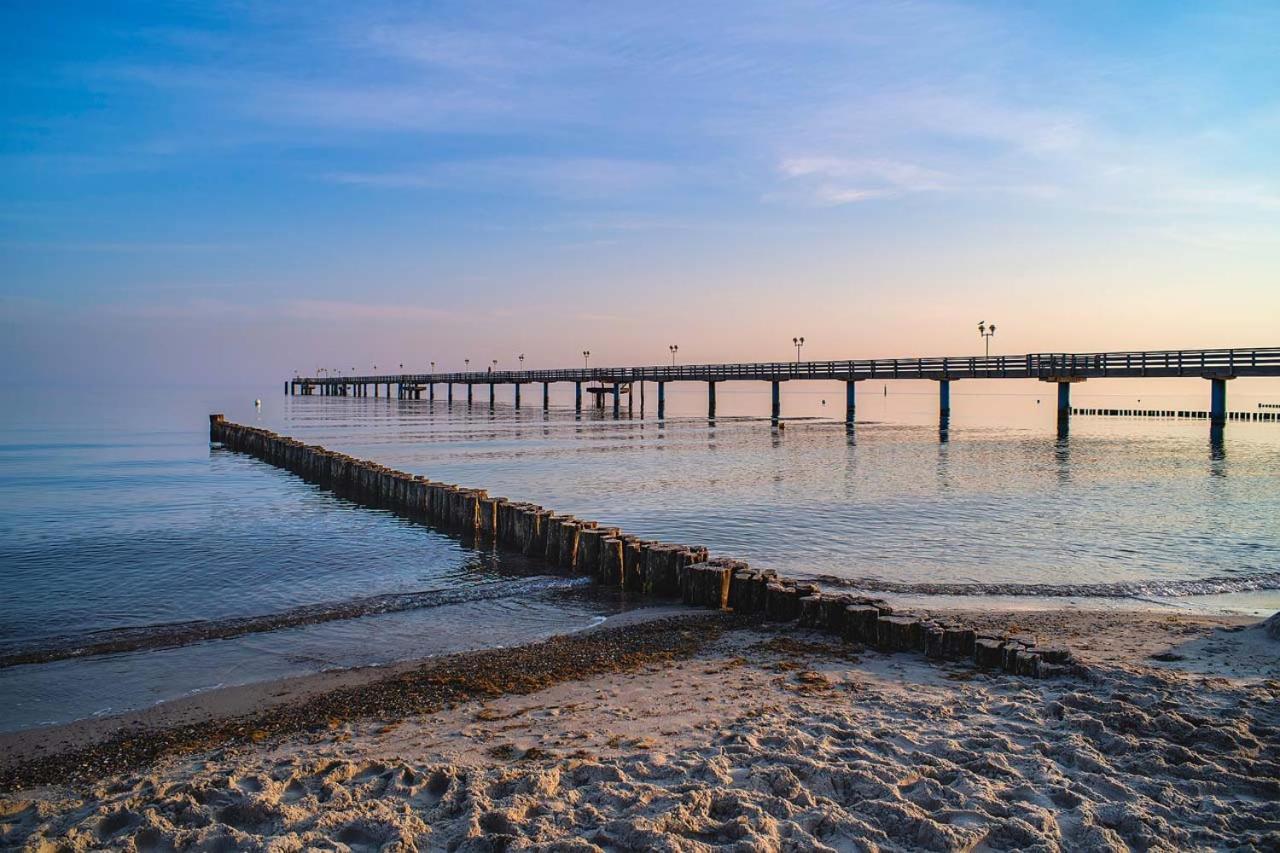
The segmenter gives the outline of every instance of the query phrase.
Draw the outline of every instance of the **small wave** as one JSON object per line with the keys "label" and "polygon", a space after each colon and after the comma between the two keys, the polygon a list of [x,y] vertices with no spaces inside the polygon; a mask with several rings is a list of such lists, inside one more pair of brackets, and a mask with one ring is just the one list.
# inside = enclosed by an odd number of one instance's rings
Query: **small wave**
{"label": "small wave", "polygon": [[570,588],[588,582],[588,578],[559,578],[539,576],[519,579],[505,579],[480,586],[469,586],[456,589],[392,593],[340,602],[304,606],[273,614],[114,629],[58,639],[40,646],[0,656],[0,668],[115,653],[184,646],[206,641],[367,616],[395,613],[474,601],[488,600]]}
{"label": "small wave", "polygon": [[1268,590],[1280,590],[1280,572],[1263,572],[1241,576],[1218,576],[1198,579],[1062,584],[1027,583],[935,582],[904,583],[869,577],[849,578],[818,574],[814,579],[820,584],[863,591],[909,595],[1069,597],[1108,598],[1170,598]]}

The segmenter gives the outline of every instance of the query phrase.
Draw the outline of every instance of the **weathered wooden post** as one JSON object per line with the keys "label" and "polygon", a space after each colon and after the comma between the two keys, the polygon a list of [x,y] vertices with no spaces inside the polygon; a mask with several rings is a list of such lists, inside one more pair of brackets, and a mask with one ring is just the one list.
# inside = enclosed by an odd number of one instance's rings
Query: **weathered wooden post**
{"label": "weathered wooden post", "polygon": [[771,383],[771,415],[772,419],[776,420],[780,418],[781,407],[780,400],[780,388],[781,382],[775,379]]}
{"label": "weathered wooden post", "polygon": [[623,587],[625,581],[624,542],[621,538],[609,537],[603,542],[600,560],[600,578],[602,583]]}
{"label": "weathered wooden post", "polygon": [[716,380],[708,381],[708,418],[713,419],[716,417]]}
{"label": "weathered wooden post", "polygon": [[521,383],[517,382],[514,385],[514,406],[517,410],[521,408]]}
{"label": "weathered wooden post", "polygon": [[617,419],[620,415],[620,391],[621,383],[615,381],[612,385],[612,393],[613,415]]}
{"label": "weathered wooden post", "polygon": [[658,413],[657,415],[659,420],[665,419],[665,381],[660,381],[657,383],[658,403]]}
{"label": "weathered wooden post", "polygon": [[846,405],[845,422],[850,425],[855,423],[856,413],[856,385],[858,380],[849,379],[845,381],[846,387]]}
{"label": "weathered wooden post", "polygon": [[543,388],[542,407],[544,411],[549,410],[549,392],[550,382],[543,382]]}
{"label": "weathered wooden post", "polygon": [[579,381],[575,381],[575,411],[580,414],[582,410],[582,383]]}
{"label": "weathered wooden post", "polygon": [[467,383],[467,402],[468,406],[472,405],[473,401],[473,387],[472,383]]}
{"label": "weathered wooden post", "polygon": [[940,416],[945,418],[949,417],[951,411],[950,396],[950,379],[944,378],[939,381],[939,386],[940,396],[939,400],[940,410]]}

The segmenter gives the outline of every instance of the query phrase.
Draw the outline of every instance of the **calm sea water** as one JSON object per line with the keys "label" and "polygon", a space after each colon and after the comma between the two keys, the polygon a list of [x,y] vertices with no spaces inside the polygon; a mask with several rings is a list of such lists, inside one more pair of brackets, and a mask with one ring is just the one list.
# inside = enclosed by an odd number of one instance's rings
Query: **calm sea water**
{"label": "calm sea water", "polygon": [[[475,404],[419,401],[278,396],[230,389],[60,394],[24,389],[6,391],[0,433],[0,576],[4,590],[0,658],[37,649],[62,653],[107,640],[132,642],[133,650],[0,668],[0,731],[117,712],[217,686],[528,640],[592,625],[636,603],[596,594],[579,581],[382,512],[356,507],[254,460],[208,447],[207,413],[214,411],[437,479],[481,487],[663,540],[695,543],[791,574],[915,603],[1159,607],[1263,613],[1280,609],[1280,424],[1231,424],[1217,444],[1204,423],[1074,418],[1068,437],[1056,434],[1050,388],[1032,383],[966,383],[954,389],[952,422],[941,431],[932,384],[903,382],[889,389],[863,382],[856,430],[844,428],[842,386],[786,386],[783,429],[769,423],[767,391],[750,385],[721,385],[717,421],[708,422],[700,387],[672,388],[664,422],[654,418],[654,389],[623,418],[589,410],[577,417],[563,388],[545,413],[535,385],[516,411],[505,388],[490,409],[487,387],[477,387]],[[1077,405],[1204,408],[1202,382],[1138,385],[1116,382],[1077,387]],[[1233,410],[1280,398],[1280,383],[1232,384]],[[190,642],[211,627],[234,636]]]}

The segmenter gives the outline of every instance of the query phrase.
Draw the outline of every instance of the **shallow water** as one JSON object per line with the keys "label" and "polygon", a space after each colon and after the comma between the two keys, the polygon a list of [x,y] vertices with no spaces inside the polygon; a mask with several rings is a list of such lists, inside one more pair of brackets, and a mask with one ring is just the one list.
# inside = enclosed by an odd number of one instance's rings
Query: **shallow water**
{"label": "shallow water", "polygon": [[[621,418],[590,410],[575,416],[568,388],[555,389],[550,411],[541,410],[540,385],[527,388],[518,411],[504,388],[492,409],[484,386],[468,408],[461,388],[454,403],[363,398],[265,397],[260,410],[249,393],[221,389],[142,393],[9,391],[0,436],[0,571],[6,593],[0,625],[0,657],[40,650],[60,652],[124,638],[132,651],[0,668],[0,730],[119,711],[210,687],[538,638],[592,624],[625,604],[594,597],[536,564],[481,548],[385,512],[356,507],[269,466],[207,445],[207,413],[213,411],[411,471],[606,522],[644,536],[696,544],[784,572],[924,604],[1008,603],[1170,607],[1259,613],[1280,608],[1280,424],[1229,424],[1222,443],[1211,442],[1205,423],[1076,417],[1066,437],[1057,434],[1047,385],[974,382],[956,386],[951,422],[941,431],[930,383],[861,386],[857,428],[845,429],[840,385],[785,386],[783,428],[769,422],[767,389],[729,382],[720,388],[718,420],[709,423],[699,386],[672,387],[665,421],[654,419],[654,387]],[[1138,393],[1153,407],[1202,408],[1199,383],[1093,383],[1074,392],[1076,405],[1133,406]],[[1233,383],[1232,409],[1279,397],[1280,383]],[[230,636],[172,648],[171,640],[212,628]]]}

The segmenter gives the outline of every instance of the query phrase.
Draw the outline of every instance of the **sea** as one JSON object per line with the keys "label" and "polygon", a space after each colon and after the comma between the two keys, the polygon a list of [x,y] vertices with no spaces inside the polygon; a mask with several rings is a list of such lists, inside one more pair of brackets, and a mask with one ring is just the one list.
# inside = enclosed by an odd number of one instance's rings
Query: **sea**
{"label": "sea", "polygon": [[[1054,387],[1025,380],[955,382],[951,417],[940,419],[936,384],[860,382],[856,424],[845,425],[843,384],[785,383],[782,421],[770,420],[767,384],[721,383],[716,418],[707,418],[705,385],[669,385],[663,420],[652,383],[622,399],[621,411],[573,408],[572,385],[554,386],[545,410],[540,385],[525,386],[520,409],[509,387],[475,386],[471,404],[459,385],[451,405],[439,385],[435,401],[284,395],[279,384],[243,387],[60,388],[7,386],[0,391],[0,730],[9,732],[128,711],[218,688],[536,640],[597,625],[647,603],[385,511],[358,506],[256,460],[210,445],[207,416],[213,412],[405,470],[610,524],[647,538],[694,544],[833,589],[873,594],[910,607],[1110,608],[1267,615],[1280,609],[1280,423],[1230,423],[1216,436],[1205,421],[1075,416],[1064,432],[1055,416]],[[1209,388],[1202,380],[1091,380],[1072,389],[1075,406],[1115,408],[1206,409]],[[1229,387],[1229,409],[1242,412],[1280,401],[1280,381],[1238,380]]]}

